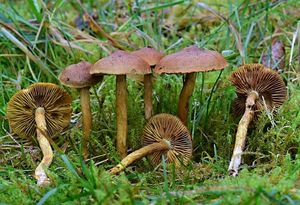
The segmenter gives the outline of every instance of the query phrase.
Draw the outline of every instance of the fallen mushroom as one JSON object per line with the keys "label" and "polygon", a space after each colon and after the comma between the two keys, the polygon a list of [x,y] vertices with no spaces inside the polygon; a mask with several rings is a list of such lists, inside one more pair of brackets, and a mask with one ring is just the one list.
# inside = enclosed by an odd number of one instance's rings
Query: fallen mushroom
{"label": "fallen mushroom", "polygon": [[232,73],[230,80],[236,88],[237,97],[233,103],[234,107],[234,113],[239,114],[244,113],[240,121],[238,126],[233,154],[230,163],[228,170],[232,176],[236,176],[238,173],[238,169],[241,162],[242,154],[245,144],[248,127],[255,115],[259,114],[266,106],[268,110],[278,109],[281,104],[286,100],[287,95],[287,91],[284,82],[278,73],[271,69],[267,68],[260,64],[246,64],[239,67],[236,71]]}
{"label": "fallen mushroom", "polygon": [[116,97],[117,129],[117,135],[116,139],[117,143],[117,149],[121,157],[124,158],[127,154],[127,147],[126,149],[128,131],[127,124],[127,95],[126,78],[126,74],[146,74],[151,73],[151,69],[147,62],[140,58],[127,52],[118,50],[113,53],[107,57],[103,58],[99,60],[91,67],[90,72],[92,75],[107,74],[112,74],[116,75]]}
{"label": "fallen mushroom", "polygon": [[161,59],[159,63],[155,66],[154,72],[159,74],[164,73],[186,73],[186,75],[183,87],[181,91],[178,106],[178,116],[182,121],[186,125],[187,125],[189,105],[189,100],[193,92],[195,86],[196,76],[196,72],[203,72],[215,70],[221,70],[228,65],[226,61],[221,54],[215,51],[211,51],[200,48],[196,46],[190,46],[180,51],[166,56]]}
{"label": "fallen mushroom", "polygon": [[[152,117],[153,113],[152,94],[152,73],[150,73],[144,75],[144,105],[145,119],[148,120]],[[131,52],[131,54],[135,55],[141,58],[149,64],[151,68],[154,68],[155,66],[160,60],[164,55],[161,53],[152,48],[143,48],[136,51]]]}
{"label": "fallen mushroom", "polygon": [[90,104],[90,90],[89,92],[90,87],[96,84],[103,79],[103,76],[92,76],[90,73],[90,69],[93,64],[83,61],[81,63],[75,64],[70,65],[63,70],[59,76],[59,79],[62,84],[69,87],[79,89],[80,93],[80,101],[82,112],[83,132],[82,149],[82,153],[85,160],[88,156],[88,144],[92,128],[92,116]]}
{"label": "fallen mushroom", "polygon": [[191,159],[192,155],[192,142],[191,137],[189,131],[186,127],[180,120],[180,119],[172,115],[163,113],[154,116],[149,120],[144,129],[142,139],[144,147],[131,153],[126,157],[117,165],[109,171],[112,174],[116,174],[122,171],[131,164],[136,161],[146,156],[150,155],[151,161],[154,165],[158,165],[161,161],[162,155],[166,155],[166,163],[175,163],[176,166],[180,166],[182,162],[184,165]]}
{"label": "fallen mushroom", "polygon": [[7,107],[7,116],[10,126],[14,133],[24,138],[36,138],[43,153],[43,159],[37,167],[34,176],[37,180],[37,184],[41,186],[46,185],[50,183],[45,171],[44,168],[49,167],[53,158],[53,153],[49,142],[46,135],[53,137],[62,131],[66,127],[69,125],[72,110],[71,107],[71,96],[56,85],[49,83],[35,83],[27,88],[16,93],[10,100]]}

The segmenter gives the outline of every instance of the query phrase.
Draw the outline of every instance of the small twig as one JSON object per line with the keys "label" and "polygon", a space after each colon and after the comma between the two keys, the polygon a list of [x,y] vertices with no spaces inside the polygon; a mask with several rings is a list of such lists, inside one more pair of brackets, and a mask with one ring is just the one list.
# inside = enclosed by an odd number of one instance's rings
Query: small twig
{"label": "small twig", "polygon": [[20,145],[19,142],[16,140],[14,138],[7,130],[5,130],[7,134],[7,136],[8,136],[20,147],[21,147],[21,143]]}
{"label": "small twig", "polygon": [[110,159],[106,159],[104,160],[103,160],[99,162],[95,163],[95,166],[97,166],[104,163],[108,161]]}
{"label": "small twig", "polygon": [[86,162],[92,160],[102,157],[106,156],[108,154],[100,154],[102,155],[95,156],[90,158],[86,160]]}

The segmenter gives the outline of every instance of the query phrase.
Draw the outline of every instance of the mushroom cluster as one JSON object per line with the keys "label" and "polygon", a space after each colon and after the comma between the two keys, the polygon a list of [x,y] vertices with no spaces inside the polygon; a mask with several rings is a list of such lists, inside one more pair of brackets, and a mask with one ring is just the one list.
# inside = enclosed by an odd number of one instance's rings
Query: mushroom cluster
{"label": "mushroom cluster", "polygon": [[178,52],[166,56],[152,48],[144,48],[130,53],[123,51],[115,51],[110,55],[99,60],[91,67],[90,74],[95,75],[111,74],[116,75],[116,96],[117,130],[116,143],[119,154],[123,159],[127,154],[127,134],[128,130],[127,125],[127,100],[126,75],[136,74],[140,75],[144,75],[144,99],[145,119],[148,121],[153,114],[152,101],[152,73],[158,74],[167,73],[187,73],[183,87],[180,96],[178,107],[178,115],[180,120],[187,126],[189,103],[189,99],[193,92],[196,78],[196,72],[203,72],[215,70],[221,70],[228,65],[223,56],[217,52],[203,49],[196,46],[190,46]]}
{"label": "mushroom cluster", "polygon": [[[110,174],[117,174],[124,170],[130,165],[143,157],[148,156],[153,165],[159,165],[164,155],[167,163],[173,163],[177,166],[186,165],[192,157],[192,138],[187,127],[188,123],[189,100],[194,90],[197,72],[204,72],[224,69],[228,64],[220,53],[203,49],[196,46],[190,46],[178,52],[166,56],[152,48],[145,48],[131,52],[118,50],[92,64],[84,61],[66,67],[59,76],[61,84],[79,90],[82,113],[83,136],[82,143],[82,153],[85,160],[88,156],[88,144],[92,128],[92,116],[90,102],[90,87],[95,85],[102,80],[104,75],[116,75],[116,103],[117,125],[116,147],[122,161],[110,170]],[[37,140],[43,154],[43,159],[36,169],[34,175],[39,185],[47,185],[50,181],[44,169],[52,163],[53,155],[50,143],[53,137],[63,131],[69,124],[71,113],[71,96],[56,85],[49,83],[36,83],[17,93],[11,98],[7,108],[7,117],[11,128],[18,136]],[[233,101],[235,115],[243,114],[237,129],[235,145],[229,167],[230,175],[237,176],[241,158],[245,143],[248,127],[254,117],[259,115],[262,110],[275,111],[286,100],[287,96],[286,86],[278,73],[259,64],[244,64],[231,74],[230,81],[236,88],[237,98]],[[127,94],[126,75],[144,75],[144,108],[146,123],[141,139],[143,147],[127,155],[127,137],[128,133],[127,120]],[[152,101],[152,74],[158,75],[163,73],[186,74],[178,103],[178,117],[165,113],[154,115]]]}

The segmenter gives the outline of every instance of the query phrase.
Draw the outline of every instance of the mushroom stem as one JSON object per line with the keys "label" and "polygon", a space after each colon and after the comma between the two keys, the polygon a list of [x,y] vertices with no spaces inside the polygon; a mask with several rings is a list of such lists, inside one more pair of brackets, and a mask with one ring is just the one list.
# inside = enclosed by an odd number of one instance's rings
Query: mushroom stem
{"label": "mushroom stem", "polygon": [[192,94],[195,86],[196,78],[196,73],[190,73],[186,74],[186,79],[185,79],[183,87],[180,94],[178,106],[178,116],[183,123],[183,124],[187,126],[188,117],[189,105],[189,100]]}
{"label": "mushroom stem", "polygon": [[112,174],[117,174],[123,170],[134,162],[142,158],[155,152],[167,150],[172,148],[170,147],[170,142],[165,140],[163,140],[160,142],[154,143],[143,147],[133,152],[128,155],[117,165],[108,171]]}
{"label": "mushroom stem", "polygon": [[153,113],[152,96],[152,74],[147,74],[145,75],[144,76],[144,104],[145,118],[147,121],[152,117]]}
{"label": "mushroom stem", "polygon": [[40,107],[38,107],[35,112],[35,119],[37,126],[37,130],[36,128],[37,134],[37,138],[38,142],[43,154],[43,158],[39,165],[37,167],[35,171],[35,176],[34,176],[37,180],[37,185],[41,186],[48,185],[50,182],[49,178],[48,178],[44,169],[45,167],[49,167],[52,162],[53,157],[53,153],[49,142],[45,136],[44,136],[40,130],[46,132],[47,130],[45,118],[45,112],[44,108]]}
{"label": "mushroom stem", "polygon": [[88,144],[91,132],[92,126],[92,117],[90,103],[90,95],[89,88],[91,87],[80,88],[80,101],[82,112],[83,133],[82,148],[83,159],[84,158],[86,160],[88,156]]}
{"label": "mushroom stem", "polygon": [[257,99],[258,99],[258,93],[254,91],[251,91],[246,100],[246,107],[245,112],[242,117],[239,123],[237,131],[236,136],[235,144],[233,153],[228,170],[229,170],[231,176],[237,176],[238,174],[238,169],[241,162],[242,154],[245,144],[247,133],[248,127],[254,115],[254,111],[253,108]]}
{"label": "mushroom stem", "polygon": [[116,139],[117,149],[122,159],[127,155],[127,150],[126,145],[128,128],[127,125],[127,96],[126,79],[126,75],[117,75],[116,80],[116,99],[117,127],[117,135]]}

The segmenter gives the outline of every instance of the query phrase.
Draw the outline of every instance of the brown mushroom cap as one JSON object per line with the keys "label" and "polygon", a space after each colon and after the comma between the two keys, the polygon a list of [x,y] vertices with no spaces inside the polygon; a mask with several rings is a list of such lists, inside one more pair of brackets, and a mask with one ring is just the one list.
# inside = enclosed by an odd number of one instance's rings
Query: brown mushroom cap
{"label": "brown mushroom cap", "polygon": [[131,52],[131,54],[135,55],[141,58],[145,61],[151,66],[155,66],[164,56],[163,54],[152,48],[145,47],[147,48],[144,48]]}
{"label": "brown mushroom cap", "polygon": [[16,93],[10,100],[8,104],[7,111],[7,116],[11,129],[18,135],[24,138],[30,138],[36,136],[36,132],[35,111],[38,107],[43,107],[45,110],[45,117],[47,126],[47,130],[50,137],[52,137],[56,134],[60,132],[69,125],[72,110],[71,105],[72,100],[69,94],[56,85],[49,83],[35,83],[27,88]]}
{"label": "brown mushroom cap", "polygon": [[283,104],[287,97],[287,90],[284,82],[279,74],[275,71],[260,64],[247,64],[239,67],[236,71],[231,74],[230,80],[236,88],[237,97],[234,101],[233,106],[233,113],[236,115],[240,115],[244,113],[245,109],[245,103],[248,95],[251,91],[255,91],[258,93],[259,97],[255,105],[254,111],[264,110],[264,104],[263,99],[265,100],[267,107],[271,110],[278,107]]}
{"label": "brown mushroom cap", "polygon": [[99,60],[94,64],[90,70],[91,75],[92,74],[112,74],[116,75],[133,74],[146,74],[151,73],[151,70],[149,64],[139,57],[137,56],[124,51],[119,50],[106,57]]}
{"label": "brown mushroom cap", "polygon": [[80,63],[70,65],[63,70],[59,76],[59,79],[62,84],[69,87],[76,88],[80,88],[89,87],[98,83],[100,79],[100,77],[98,76],[94,76],[90,74],[90,69],[92,65],[91,63],[84,61],[78,62]]}
{"label": "brown mushroom cap", "polygon": [[175,163],[176,165],[180,165],[180,162],[187,163],[191,159],[192,155],[192,142],[191,137],[189,131],[177,117],[170,114],[166,114],[162,113],[164,114],[159,114],[152,117],[146,125],[144,129],[143,136],[143,146],[147,146],[147,145],[159,142],[164,139],[169,142],[172,149],[166,151],[162,151],[156,152],[150,157],[153,164],[157,165],[161,162],[161,158],[162,154],[166,154],[166,163]]}
{"label": "brown mushroom cap", "polygon": [[200,48],[194,45],[195,46],[190,46],[178,52],[163,57],[160,61],[156,66],[154,70],[155,73],[185,73],[200,72],[204,72],[214,70],[221,70],[227,66],[227,62],[221,54],[215,51],[211,51]]}

